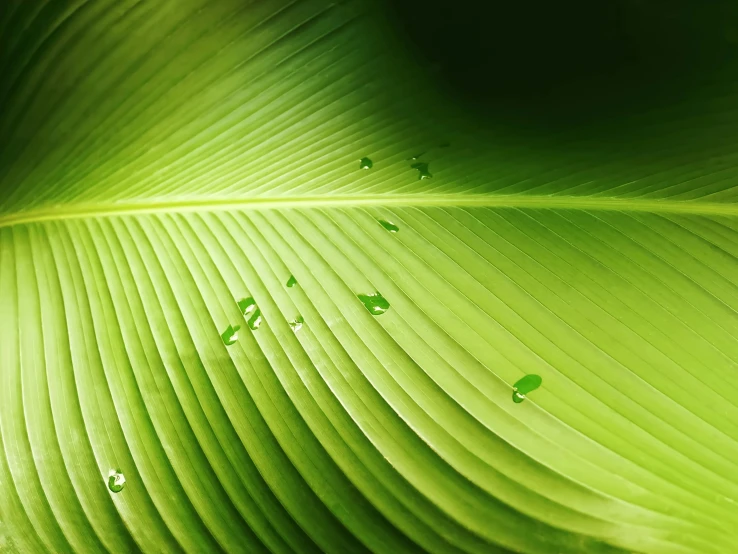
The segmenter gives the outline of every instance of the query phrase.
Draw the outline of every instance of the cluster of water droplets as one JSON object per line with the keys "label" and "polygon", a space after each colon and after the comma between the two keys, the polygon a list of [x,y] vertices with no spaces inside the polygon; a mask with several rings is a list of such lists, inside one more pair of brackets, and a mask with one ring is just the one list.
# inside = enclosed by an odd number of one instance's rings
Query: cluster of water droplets
{"label": "cluster of water droplets", "polygon": [[[289,322],[290,328],[296,333],[301,329],[304,323],[304,318],[299,314],[296,318]],[[295,287],[298,283],[294,275],[290,275],[285,285],[289,288]],[[366,159],[369,163],[369,167],[371,167],[371,160]]]}
{"label": "cluster of water droplets", "polygon": [[[437,146],[421,152],[410,157],[405,161],[412,161],[417,162],[410,165],[411,168],[418,171],[418,180],[425,180],[433,177],[433,175],[430,171],[428,162],[421,161],[420,158],[429,152],[437,148],[445,148],[450,147],[450,143],[446,142]],[[362,157],[359,162],[359,170],[370,170],[373,166],[373,161],[368,157]]]}
{"label": "cluster of water droplets", "polygon": [[[246,322],[247,326],[253,331],[256,331],[260,326],[263,320],[261,312],[254,297],[247,297],[237,301],[237,305]],[[230,325],[220,336],[227,347],[238,341],[238,332],[241,327],[240,325]],[[298,315],[295,319],[289,322],[290,327],[296,332],[301,328],[304,323],[304,318]],[[298,283],[294,275],[290,275],[286,283],[286,287],[291,288],[295,287]]]}
{"label": "cluster of water droplets", "polygon": [[[261,313],[257,306],[253,297],[248,297],[237,301],[237,304],[248,325],[253,330],[257,330],[261,322]],[[221,335],[222,340],[226,346],[232,346],[238,339],[238,332],[242,326],[238,324],[230,324]]]}
{"label": "cluster of water droplets", "polygon": [[[253,296],[239,300],[237,303],[241,312],[244,317],[249,328],[254,331],[258,329],[262,321],[261,313]],[[389,309],[389,302],[377,291],[371,294],[362,294],[356,295],[372,315],[381,315]],[[428,151],[424,151],[408,159],[416,161],[410,168],[417,170],[420,180],[432,178],[428,162],[417,161]],[[220,335],[225,345],[230,346],[238,340],[238,331],[242,329],[240,325],[229,325],[227,329]],[[395,223],[380,218],[378,221],[383,228],[391,233],[397,233],[400,229]],[[369,170],[373,168],[374,163],[371,158],[365,156],[359,160],[359,170]],[[305,320],[301,315],[289,322],[290,327],[296,332],[302,328]],[[291,288],[297,285],[297,279],[291,274],[286,283],[287,288]],[[438,146],[440,148],[451,146],[446,143]]]}
{"label": "cluster of water droplets", "polygon": [[261,312],[256,303],[255,299],[252,296],[241,300],[237,302],[242,314],[247,321],[247,324],[250,329],[254,330],[258,329],[262,322]]}

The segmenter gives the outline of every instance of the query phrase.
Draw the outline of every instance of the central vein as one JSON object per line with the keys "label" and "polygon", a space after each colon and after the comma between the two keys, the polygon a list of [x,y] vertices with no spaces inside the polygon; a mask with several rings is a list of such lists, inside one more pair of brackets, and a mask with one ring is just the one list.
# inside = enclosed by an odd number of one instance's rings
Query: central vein
{"label": "central vein", "polygon": [[277,197],[175,200],[76,204],[36,209],[0,215],[0,227],[48,221],[71,219],[107,217],[125,215],[242,210],[257,210],[295,208],[324,208],[381,206],[390,207],[478,207],[535,209],[600,210],[638,212],[738,216],[738,204],[690,201],[622,198],[602,198],[563,196],[509,195],[474,195],[470,194],[432,195],[370,195],[334,196]]}

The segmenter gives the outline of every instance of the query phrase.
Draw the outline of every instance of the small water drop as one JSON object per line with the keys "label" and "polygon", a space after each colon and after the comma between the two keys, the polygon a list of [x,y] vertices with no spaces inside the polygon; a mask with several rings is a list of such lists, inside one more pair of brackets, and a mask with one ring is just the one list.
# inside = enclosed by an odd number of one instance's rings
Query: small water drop
{"label": "small water drop", "polygon": [[257,308],[253,313],[251,317],[248,321],[248,326],[253,330],[257,330],[262,322],[262,318],[261,314],[260,309]]}
{"label": "small water drop", "polygon": [[301,316],[299,316],[289,323],[290,326],[295,333],[300,330],[303,325],[305,319]]}
{"label": "small water drop", "polygon": [[529,393],[540,387],[542,383],[542,379],[539,375],[533,374],[528,374],[516,382],[513,386],[513,393],[512,398],[515,403],[520,403],[524,401]]}
{"label": "small water drop", "polygon": [[108,487],[113,493],[117,493],[121,491],[125,487],[126,479],[124,475],[120,471],[116,470],[110,470],[108,480]]}
{"label": "small water drop", "polygon": [[392,233],[396,233],[399,231],[399,227],[396,225],[388,221],[384,220],[378,220],[381,225],[388,231]]}
{"label": "small water drop", "polygon": [[244,316],[247,315],[256,309],[256,303],[254,297],[249,297],[240,300],[236,303]]}
{"label": "small water drop", "polygon": [[233,326],[229,325],[227,329],[220,335],[225,345],[229,346],[235,343],[238,339],[238,330],[241,328],[240,325]]}
{"label": "small water drop", "polygon": [[365,157],[360,160],[360,169],[364,170],[368,170],[372,168],[373,167],[373,163],[371,159],[367,157]]}
{"label": "small water drop", "polygon": [[429,179],[433,177],[429,170],[429,163],[420,162],[412,165],[411,168],[418,170],[419,174],[419,180]]}
{"label": "small water drop", "polygon": [[287,281],[286,284],[286,286],[291,288],[297,284],[297,280],[296,279],[292,274]]}
{"label": "small water drop", "polygon": [[358,297],[372,315],[380,315],[386,312],[390,306],[389,302],[378,292],[368,295],[359,294]]}

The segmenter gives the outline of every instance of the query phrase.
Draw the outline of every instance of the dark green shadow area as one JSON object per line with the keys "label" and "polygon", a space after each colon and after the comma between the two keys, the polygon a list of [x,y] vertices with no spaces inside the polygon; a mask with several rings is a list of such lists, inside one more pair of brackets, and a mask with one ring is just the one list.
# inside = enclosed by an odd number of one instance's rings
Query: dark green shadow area
{"label": "dark green shadow area", "polygon": [[427,83],[474,133],[485,132],[504,141],[523,141],[550,151],[575,148],[588,152],[622,147],[649,150],[668,159],[675,149],[695,159],[717,155],[738,142],[738,127],[728,123],[737,119],[732,110],[738,99],[738,3],[721,0],[710,2],[694,0],[611,0],[599,3],[586,0],[540,1],[461,0],[450,2],[435,0],[385,0],[386,27]]}

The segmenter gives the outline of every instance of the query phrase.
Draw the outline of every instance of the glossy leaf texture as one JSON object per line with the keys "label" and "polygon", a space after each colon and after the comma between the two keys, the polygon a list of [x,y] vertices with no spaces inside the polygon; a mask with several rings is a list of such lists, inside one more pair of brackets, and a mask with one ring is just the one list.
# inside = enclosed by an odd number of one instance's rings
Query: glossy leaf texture
{"label": "glossy leaf texture", "polygon": [[[35,553],[223,552],[646,553],[731,553],[738,548],[738,218],[728,108],[720,121],[703,116],[700,130],[713,129],[710,160],[693,145],[687,112],[635,114],[646,130],[630,147],[579,143],[573,135],[523,140],[478,131],[443,102],[428,80],[399,55],[380,12],[362,1],[215,1],[204,2],[9,2],[0,13],[2,79],[0,89],[0,551]],[[513,401],[514,385],[527,375],[538,376],[522,402]],[[657,116],[665,125],[648,132]]]}

